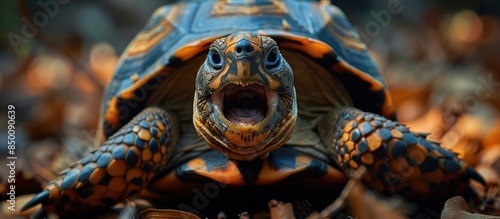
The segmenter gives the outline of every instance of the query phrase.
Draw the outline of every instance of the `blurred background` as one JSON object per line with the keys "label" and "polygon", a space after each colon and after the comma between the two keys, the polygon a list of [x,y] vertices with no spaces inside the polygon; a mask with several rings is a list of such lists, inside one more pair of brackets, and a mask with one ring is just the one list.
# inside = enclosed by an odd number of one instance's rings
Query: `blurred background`
{"label": "blurred background", "polygon": [[[54,6],[47,6],[48,2],[58,2],[54,0],[21,1],[0,1],[0,114],[7,115],[7,105],[12,104],[16,109],[17,176],[18,196],[39,191],[44,183],[55,178],[57,172],[92,144],[97,129],[103,90],[110,79],[120,55],[128,44],[141,29],[155,9],[172,1],[150,0],[143,1],[127,0],[61,0]],[[500,1],[490,0],[456,0],[452,1],[418,0],[360,0],[356,1],[334,0],[331,2],[343,9],[347,16],[375,57],[391,92],[401,121],[407,124],[415,131],[432,132],[431,138],[442,141],[444,146],[457,152],[484,175],[488,182],[500,183]],[[0,168],[0,198],[5,199],[6,187],[7,168]],[[7,116],[0,116],[0,142],[7,142]],[[0,163],[6,163],[7,147],[1,146],[0,151]]]}

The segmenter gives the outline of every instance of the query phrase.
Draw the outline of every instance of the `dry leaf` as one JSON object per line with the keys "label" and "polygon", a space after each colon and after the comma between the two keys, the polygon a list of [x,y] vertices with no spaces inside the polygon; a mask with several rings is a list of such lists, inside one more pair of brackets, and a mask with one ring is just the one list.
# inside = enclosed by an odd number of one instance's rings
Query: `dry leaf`
{"label": "dry leaf", "polygon": [[459,196],[455,196],[457,197],[450,198],[445,204],[441,217],[441,219],[492,219],[496,219],[500,218],[500,217],[494,216],[489,216],[487,215],[470,213],[470,211],[463,197]]}

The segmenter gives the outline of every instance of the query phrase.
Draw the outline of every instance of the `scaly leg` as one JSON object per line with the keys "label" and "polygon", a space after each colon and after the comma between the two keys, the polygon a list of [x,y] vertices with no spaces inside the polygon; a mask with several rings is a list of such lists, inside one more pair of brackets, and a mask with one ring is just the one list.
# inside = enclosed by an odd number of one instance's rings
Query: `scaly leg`
{"label": "scaly leg", "polygon": [[56,180],[49,183],[42,192],[38,194],[22,208],[23,211],[41,203],[43,208],[36,215],[41,216],[48,212],[62,214],[85,210],[89,210],[109,207],[136,194],[145,188],[153,177],[164,169],[169,155],[177,139],[174,122],[170,114],[158,108],[149,107],[139,114],[126,125],[108,139],[100,148],[93,151],[83,159],[71,165],[68,169],[64,170]]}
{"label": "scaly leg", "polygon": [[482,177],[471,167],[455,154],[443,148],[437,143],[426,139],[427,134],[411,132],[407,127],[397,122],[389,120],[381,116],[351,108],[341,108],[329,114],[317,125],[321,137],[328,150],[332,155],[346,171],[354,170],[363,165],[367,168],[367,173],[363,178],[367,185],[376,190],[387,194],[400,193],[413,197],[422,197],[434,193],[446,196],[461,194],[468,187],[469,179],[474,179],[484,184]]}

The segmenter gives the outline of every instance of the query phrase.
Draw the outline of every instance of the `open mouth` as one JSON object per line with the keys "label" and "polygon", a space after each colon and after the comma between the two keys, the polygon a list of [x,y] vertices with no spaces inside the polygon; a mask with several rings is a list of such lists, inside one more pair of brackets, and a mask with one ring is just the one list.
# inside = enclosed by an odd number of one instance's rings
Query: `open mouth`
{"label": "open mouth", "polygon": [[265,117],[268,111],[266,90],[263,86],[256,84],[249,85],[244,87],[240,85],[231,84],[226,87],[223,92],[223,112],[225,117],[230,121],[237,124],[244,125],[252,125],[262,121]]}
{"label": "open mouth", "polygon": [[214,102],[223,114],[226,119],[235,124],[248,126],[249,125],[254,125],[264,120],[275,98],[275,92],[270,91],[261,85],[257,84],[253,84],[245,86],[234,84],[229,84],[221,91],[214,93]]}

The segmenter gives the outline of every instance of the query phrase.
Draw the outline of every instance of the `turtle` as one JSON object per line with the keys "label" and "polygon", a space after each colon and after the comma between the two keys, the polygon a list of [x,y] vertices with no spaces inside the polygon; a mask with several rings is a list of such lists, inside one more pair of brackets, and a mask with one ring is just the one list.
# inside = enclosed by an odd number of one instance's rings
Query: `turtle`
{"label": "turtle", "polygon": [[[441,147],[440,143],[427,139],[429,133],[416,133],[397,121],[391,97],[377,64],[342,10],[327,1],[275,0],[206,0],[202,1],[181,1],[163,6],[155,11],[144,28],[124,51],[112,79],[105,92],[101,116],[102,139],[97,147],[82,159],[72,164],[21,209],[25,210],[39,204],[43,205],[35,216],[42,217],[47,213],[68,215],[108,208],[135,195],[151,200],[160,200],[164,205],[202,215],[206,207],[204,199],[216,200],[223,191],[245,191],[262,196],[270,192],[288,197],[300,196],[313,191],[324,199],[335,200],[324,191],[342,187],[354,171],[365,168],[362,179],[366,187],[383,194],[400,194],[410,198],[448,196],[466,193],[471,179],[483,183],[482,177],[456,154]],[[192,203],[181,202],[186,195],[195,195]],[[232,197],[226,204],[240,199]]]}

